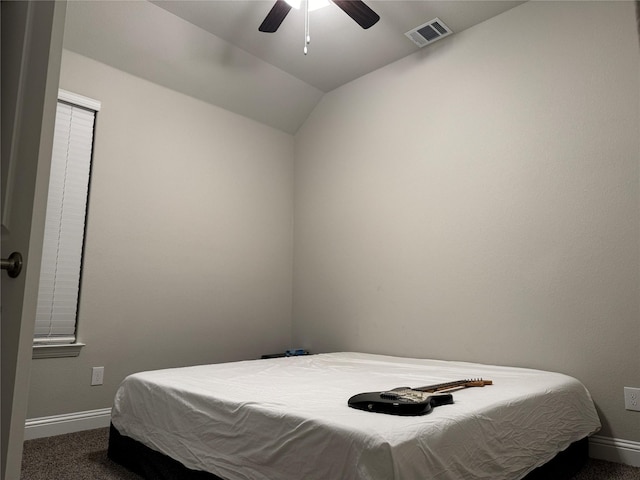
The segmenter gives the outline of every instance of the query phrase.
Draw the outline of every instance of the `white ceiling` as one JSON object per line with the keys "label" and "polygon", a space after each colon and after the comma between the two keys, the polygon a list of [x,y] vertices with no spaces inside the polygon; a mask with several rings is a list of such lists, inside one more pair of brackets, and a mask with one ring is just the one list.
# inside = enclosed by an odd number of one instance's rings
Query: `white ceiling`
{"label": "white ceiling", "polygon": [[[364,0],[380,16],[382,20],[365,31],[334,4],[309,14],[311,42],[308,55],[304,56],[304,16],[302,11],[292,9],[276,33],[259,33],[258,27],[273,5],[274,0],[220,0],[106,1],[97,1],[72,1],[68,3],[65,36],[65,48],[290,133],[294,133],[325,93],[368,73],[420,50],[404,33],[438,16],[455,34],[519,5],[523,1],[447,0]],[[448,36],[442,43],[454,37]]]}

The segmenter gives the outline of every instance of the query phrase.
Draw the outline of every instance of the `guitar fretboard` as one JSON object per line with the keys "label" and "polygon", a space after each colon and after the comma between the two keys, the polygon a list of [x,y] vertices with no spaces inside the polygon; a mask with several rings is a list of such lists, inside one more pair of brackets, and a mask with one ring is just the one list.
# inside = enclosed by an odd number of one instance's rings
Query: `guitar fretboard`
{"label": "guitar fretboard", "polygon": [[491,385],[492,381],[488,380],[478,379],[466,379],[427,386],[415,388],[413,389],[418,391],[427,392],[434,392],[456,388],[463,388],[473,386],[478,386]]}

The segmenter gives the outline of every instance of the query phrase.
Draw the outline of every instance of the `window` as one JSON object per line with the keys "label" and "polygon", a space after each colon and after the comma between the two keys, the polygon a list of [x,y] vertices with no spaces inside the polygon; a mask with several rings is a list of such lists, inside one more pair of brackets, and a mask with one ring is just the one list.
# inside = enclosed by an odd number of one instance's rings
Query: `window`
{"label": "window", "polygon": [[[76,343],[76,323],[83,249],[86,211],[92,152],[95,116],[100,107],[99,102],[60,90],[58,98],[46,215],[44,240],[34,337],[34,357],[67,356],[76,356],[82,344]],[[63,345],[77,348],[59,348]]]}

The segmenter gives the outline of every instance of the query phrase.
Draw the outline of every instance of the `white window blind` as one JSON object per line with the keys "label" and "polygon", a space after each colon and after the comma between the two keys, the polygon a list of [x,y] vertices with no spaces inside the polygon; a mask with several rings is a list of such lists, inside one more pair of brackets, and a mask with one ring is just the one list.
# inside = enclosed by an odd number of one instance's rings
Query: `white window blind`
{"label": "white window blind", "polygon": [[61,92],[59,97],[67,101],[58,101],[55,125],[54,138],[45,227],[44,242],[34,337],[34,344],[75,343],[76,320],[85,226],[85,221],[95,118],[98,103],[86,98],[89,108],[68,103],[69,99],[82,102],[83,97]]}

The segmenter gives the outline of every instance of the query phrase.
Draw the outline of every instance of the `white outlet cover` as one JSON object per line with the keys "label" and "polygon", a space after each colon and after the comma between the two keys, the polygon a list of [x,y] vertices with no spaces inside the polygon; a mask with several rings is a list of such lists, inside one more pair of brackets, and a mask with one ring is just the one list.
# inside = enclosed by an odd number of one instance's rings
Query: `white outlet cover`
{"label": "white outlet cover", "polygon": [[640,388],[624,387],[625,409],[633,411],[640,411]]}
{"label": "white outlet cover", "polygon": [[103,384],[104,374],[104,367],[93,367],[92,370],[92,375],[91,384],[92,386],[101,385]]}

